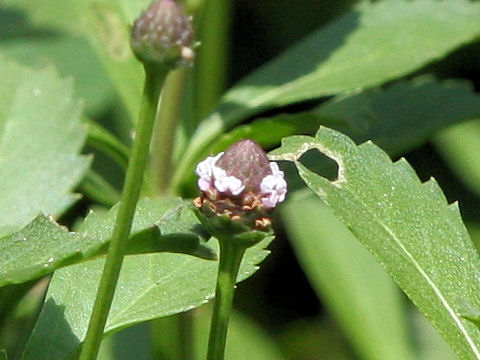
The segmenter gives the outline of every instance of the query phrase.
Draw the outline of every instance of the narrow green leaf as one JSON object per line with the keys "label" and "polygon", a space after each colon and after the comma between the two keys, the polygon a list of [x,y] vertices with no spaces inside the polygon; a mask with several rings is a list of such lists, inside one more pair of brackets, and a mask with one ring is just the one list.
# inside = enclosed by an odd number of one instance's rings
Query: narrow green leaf
{"label": "narrow green leaf", "polygon": [[[386,0],[379,2],[364,1],[325,28],[314,33],[244,79],[225,95],[224,103],[234,105],[236,113],[258,112],[259,108],[265,108],[277,106],[369,87],[397,78],[440,58],[464,44],[474,41],[480,34],[480,25],[477,20],[480,15],[480,4],[466,0],[425,0],[419,1]],[[444,21],[446,15],[450,21]]]}
{"label": "narrow green leaf", "polygon": [[445,130],[438,134],[435,138],[435,144],[438,151],[447,162],[450,167],[465,184],[471,190],[477,194],[480,194],[480,164],[478,157],[480,146],[480,123],[478,119],[467,123],[458,125]]}
{"label": "narrow green leaf", "polygon": [[408,339],[407,314],[403,298],[397,287],[375,260],[335,216],[312,194],[303,194],[291,198],[282,209],[282,216],[298,259],[315,291],[326,303],[329,309],[361,357],[370,360],[396,360],[413,359],[413,352]]}
{"label": "narrow green leaf", "polygon": [[464,44],[475,40],[480,34],[480,3],[466,0],[426,0],[418,1],[396,0],[364,1],[327,27],[315,33],[247,77],[225,95],[221,105],[198,129],[185,153],[175,179],[175,185],[179,186],[185,174],[189,172],[198,158],[217,137],[247,117],[266,109],[311,99],[365,89],[405,75],[445,55]]}
{"label": "narrow green leaf", "polygon": [[101,205],[105,206],[110,207],[119,202],[120,200],[120,192],[109,183],[99,174],[93,170],[90,169],[87,173],[85,177],[82,181],[80,185],[81,192],[87,197]]}
{"label": "narrow green leaf", "polygon": [[470,83],[456,80],[440,81],[424,78],[420,78],[410,82],[400,81],[389,87],[368,90],[355,94],[337,96],[312,110],[293,114],[282,114],[272,117],[259,119],[251,123],[237,127],[214,142],[209,149],[208,153],[218,153],[240,139],[251,138],[268,148],[279,144],[283,137],[299,134],[312,134],[322,125],[341,131],[359,143],[370,139],[390,154],[401,154],[423,143],[436,131],[446,126],[472,118],[480,114],[480,96],[476,94]]}
{"label": "narrow green leaf", "polygon": [[[216,274],[218,263],[179,254],[162,254],[129,256],[125,258],[121,274],[105,331],[110,333],[137,323],[190,310],[205,303],[214,296]],[[41,314],[23,356],[22,360],[60,360],[67,359],[75,353],[84,339],[96,292],[103,267],[103,260],[96,260],[57,270],[53,276]],[[269,254],[265,249],[271,239],[247,250],[239,275],[238,282],[252,275],[258,269],[257,265]]]}
{"label": "narrow green leaf", "polygon": [[[113,226],[113,222],[116,217],[117,206],[105,214],[92,212],[86,219],[81,232],[71,232],[54,222],[54,220],[43,216],[38,217],[19,232],[4,238],[0,239],[0,286],[24,282],[52,272],[56,269],[106,254]],[[191,210],[179,199],[164,201],[151,201],[144,198],[138,205],[131,237],[126,250],[126,254],[137,254],[167,251],[191,254],[204,258],[216,258],[212,250],[203,244],[196,228],[200,228],[199,223]]]}
{"label": "narrow green leaf", "polygon": [[88,124],[88,129],[87,144],[92,146],[102,151],[106,154],[110,156],[119,165],[124,169],[127,167],[129,158],[129,150],[127,146],[122,143],[122,142],[106,129],[96,122],[89,119],[83,118]]}
{"label": "narrow green leaf", "polygon": [[8,61],[0,57],[0,79],[2,84],[0,91],[0,236],[14,232],[32,220],[41,212],[58,216],[78,198],[70,192],[79,181],[89,166],[89,158],[79,155],[87,134],[80,121],[81,107],[79,101],[72,97],[72,81],[60,79],[56,71],[51,68],[35,71]]}
{"label": "narrow green leaf", "polygon": [[[460,315],[466,304],[475,309],[480,309],[480,260],[463,223],[456,203],[449,205],[434,179],[422,184],[409,164],[403,159],[393,163],[383,151],[370,142],[357,146],[347,137],[336,131],[321,127],[316,137],[296,136],[285,139],[281,147],[271,154],[271,159],[294,161],[302,178],[313,191],[334,211],[384,267],[415,304],[426,316],[449,343],[461,359],[480,359],[480,329]],[[310,149],[316,149],[338,163],[338,178],[332,182],[311,171],[299,162],[300,156]]]}

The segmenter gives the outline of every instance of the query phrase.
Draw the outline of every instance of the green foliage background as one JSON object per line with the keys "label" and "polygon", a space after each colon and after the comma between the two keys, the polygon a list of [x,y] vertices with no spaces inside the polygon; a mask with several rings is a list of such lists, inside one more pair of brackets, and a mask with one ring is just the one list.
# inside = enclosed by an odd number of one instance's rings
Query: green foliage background
{"label": "green foliage background", "polygon": [[[215,26],[229,36],[208,38],[208,20],[198,21],[199,36],[206,44],[198,49],[197,66],[184,75],[188,84],[176,132],[170,177],[174,194],[188,198],[196,195],[193,166],[205,156],[222,150],[240,138],[251,137],[270,150],[279,146],[282,138],[297,135],[314,136],[321,125],[340,131],[358,143],[370,140],[396,160],[403,155],[413,168],[402,161],[392,164],[385,154],[372,145],[357,147],[339,135],[337,148],[328,142],[337,136],[291,138],[273,155],[291,161],[289,144],[298,145],[296,163],[304,180],[326,202],[326,206],[304,186],[291,163],[282,163],[289,177],[290,199],[275,213],[277,236],[259,272],[238,286],[227,352],[227,359],[278,360],[356,359],[369,360],[419,360],[480,359],[469,347],[469,340],[478,345],[478,258],[455,206],[445,206],[455,200],[475,244],[479,238],[480,190],[479,148],[480,144],[480,2],[465,0],[292,1],[244,0],[235,2],[207,0],[202,19],[220,18]],[[8,359],[73,359],[84,334],[102,260],[82,261],[104,254],[114,212],[105,209],[117,202],[141,92],[142,72],[128,49],[128,26],[149,1],[109,0],[88,1],[6,0],[0,4],[0,278],[0,346],[8,349]],[[204,358],[209,309],[207,304],[186,315],[178,313],[200,306],[213,296],[215,262],[210,260],[216,245],[197,229],[198,222],[181,200],[143,200],[137,214],[132,245],[121,282],[100,359],[181,359],[184,339],[195,338],[192,359]],[[343,193],[314,172],[335,180],[338,167],[313,150],[302,156],[307,142],[326,156],[331,150],[351,160],[352,186]],[[251,276],[267,254],[265,242],[248,253],[239,281]],[[453,316],[446,315],[422,279],[417,279],[415,269],[421,269],[453,306]],[[379,218],[389,220],[397,247],[385,240]],[[143,194],[155,199],[155,169],[150,170]],[[450,347],[402,293],[392,278],[438,328]],[[464,339],[459,336],[451,321],[465,325]],[[415,172],[423,182],[434,176],[444,193],[431,181],[421,186]],[[193,323],[192,334],[180,335],[186,323]],[[390,194],[383,189],[393,186],[404,190]],[[404,260],[404,249],[415,261]],[[371,218],[362,208],[374,209]],[[185,5],[194,10],[195,0]],[[92,208],[96,211],[81,221]]]}

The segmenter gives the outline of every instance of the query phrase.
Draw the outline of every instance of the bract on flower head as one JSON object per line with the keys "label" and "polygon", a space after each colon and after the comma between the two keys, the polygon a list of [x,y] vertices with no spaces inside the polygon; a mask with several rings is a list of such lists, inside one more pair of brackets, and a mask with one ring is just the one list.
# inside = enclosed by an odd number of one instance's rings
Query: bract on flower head
{"label": "bract on flower head", "polygon": [[287,192],[287,186],[283,173],[275,162],[270,162],[262,148],[252,140],[243,140],[234,144],[223,153],[208,157],[197,165],[196,173],[199,177],[197,184],[203,195],[195,200],[195,205],[204,212],[217,215],[225,215],[236,221],[239,221],[257,229],[267,228],[271,225],[268,213],[284,200]]}

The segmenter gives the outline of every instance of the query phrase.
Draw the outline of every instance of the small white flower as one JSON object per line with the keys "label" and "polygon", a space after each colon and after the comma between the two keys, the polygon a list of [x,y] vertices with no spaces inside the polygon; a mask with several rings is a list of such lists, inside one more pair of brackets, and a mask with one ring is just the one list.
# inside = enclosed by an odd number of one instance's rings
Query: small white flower
{"label": "small white flower", "polygon": [[264,177],[261,182],[260,187],[261,192],[262,196],[262,204],[267,208],[273,208],[280,202],[284,201],[287,191],[287,184],[284,178],[284,173],[280,170],[278,166],[275,162],[271,162],[270,167],[273,173]]}
{"label": "small white flower", "polygon": [[216,161],[223,155],[223,151],[215,156],[210,156],[208,157],[197,165],[195,172],[199,177],[199,179],[197,183],[200,190],[205,192],[213,186],[214,168],[218,169],[215,165]]}
{"label": "small white flower", "polygon": [[242,184],[241,180],[233,176],[223,176],[225,177],[216,178],[214,184],[216,189],[222,193],[229,192],[233,195],[239,195],[245,188],[246,187]]}
{"label": "small white flower", "polygon": [[215,187],[217,191],[224,193],[229,192],[233,195],[239,195],[245,188],[240,179],[233,176],[227,176],[225,170],[216,166],[215,165],[217,161],[223,154],[223,151],[215,156],[210,156],[198,164],[195,171],[199,178],[197,183],[200,190],[205,191],[209,190],[211,187]]}

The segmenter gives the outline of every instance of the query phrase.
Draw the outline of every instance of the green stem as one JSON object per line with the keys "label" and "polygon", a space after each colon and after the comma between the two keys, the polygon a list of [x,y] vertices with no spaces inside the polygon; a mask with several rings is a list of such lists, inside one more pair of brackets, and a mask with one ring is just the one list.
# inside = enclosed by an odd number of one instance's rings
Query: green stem
{"label": "green stem", "polygon": [[153,173],[157,190],[159,194],[164,195],[168,194],[172,169],[172,155],[175,137],[174,135],[176,126],[182,115],[182,105],[188,72],[188,68],[179,68],[169,74],[166,80],[158,113],[158,119],[155,130],[154,141],[154,148],[152,160]]}
{"label": "green stem", "polygon": [[227,74],[227,65],[228,59],[232,12],[233,4],[233,0],[205,0],[203,6],[199,23],[199,38],[202,45],[197,51],[196,66],[195,92],[196,100],[196,116],[197,120],[202,119],[210,113],[217,104],[218,100],[225,89]]}
{"label": "green stem", "polygon": [[160,70],[154,70],[145,66],[145,83],[137,128],[123,190],[118,212],[102,275],[85,340],[79,360],[92,360],[96,359],[114,294],[123,260],[123,254],[126,242],[129,237],[133,218],[140,193],[149,152],[149,147],[157,110],[159,97],[164,80],[167,73],[166,69]]}
{"label": "green stem", "polygon": [[212,318],[208,350],[207,360],[223,360],[224,356],[227,332],[232,306],[236,279],[241,262],[246,249],[227,239],[220,241],[220,255],[215,302]]}

